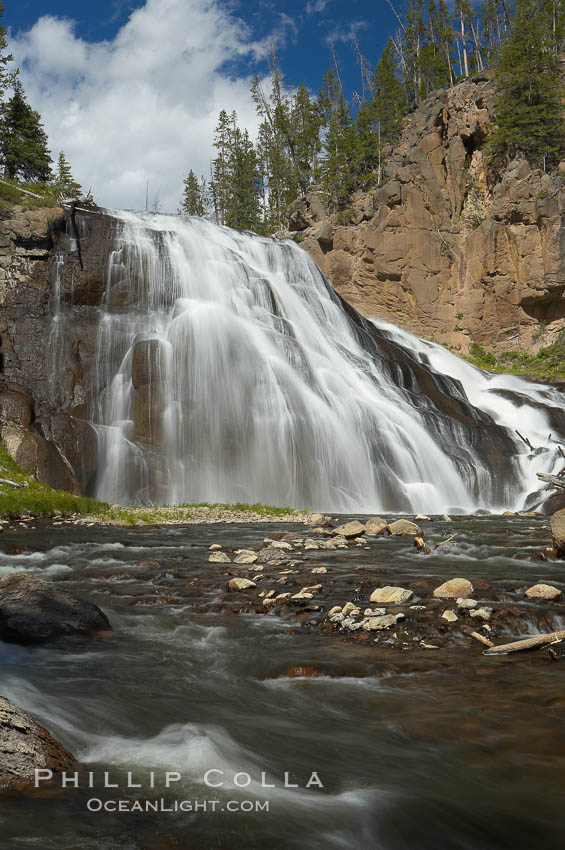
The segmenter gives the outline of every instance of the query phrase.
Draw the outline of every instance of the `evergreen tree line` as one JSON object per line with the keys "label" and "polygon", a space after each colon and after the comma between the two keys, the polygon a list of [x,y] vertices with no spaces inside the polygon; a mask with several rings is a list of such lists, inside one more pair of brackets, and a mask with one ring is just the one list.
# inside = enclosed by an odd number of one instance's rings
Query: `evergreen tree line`
{"label": "evergreen tree line", "polygon": [[495,177],[514,156],[525,156],[533,166],[551,170],[565,155],[562,81],[559,72],[559,58],[565,42],[565,0],[497,0],[483,0],[479,8],[466,0],[458,0],[448,7],[446,0],[410,0],[404,16],[394,10],[398,29],[389,39],[375,68],[371,69],[355,43],[360,69],[360,90],[347,100],[335,57],[315,97],[303,83],[294,91],[285,86],[273,52],[268,89],[256,77],[251,90],[260,122],[257,140],[253,144],[246,129],[239,127],[236,113],[221,112],[216,130],[209,178],[198,178],[191,169],[185,181],[181,213],[206,216],[220,224],[269,234],[285,224],[290,202],[317,185],[334,209],[346,209],[353,192],[381,182],[386,158],[400,135],[405,117],[433,90],[446,88],[487,67],[496,71],[496,102],[492,131],[488,143],[491,174]]}
{"label": "evergreen tree line", "polygon": [[[5,27],[0,26],[0,166],[4,180],[16,186],[23,184],[33,189],[35,193],[44,196],[47,201],[54,201],[58,196],[73,197],[81,193],[81,187],[74,179],[64,153],[60,152],[54,166],[48,146],[48,139],[41,122],[41,116],[27,103],[22,85],[18,78],[18,70],[8,70],[14,57],[9,54]],[[6,92],[12,90],[12,96],[6,100]],[[4,11],[2,2],[0,2],[0,17]]]}

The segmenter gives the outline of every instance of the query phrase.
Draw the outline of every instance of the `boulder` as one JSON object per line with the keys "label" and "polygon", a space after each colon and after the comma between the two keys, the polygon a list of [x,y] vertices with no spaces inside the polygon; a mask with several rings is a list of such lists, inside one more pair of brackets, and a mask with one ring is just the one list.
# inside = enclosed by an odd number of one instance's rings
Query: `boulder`
{"label": "boulder", "polygon": [[466,598],[458,597],[456,600],[457,607],[461,609],[472,609],[476,608],[478,604],[476,600],[470,598]]}
{"label": "boulder", "polygon": [[400,620],[404,619],[405,615],[401,613],[396,614],[390,614],[369,618],[363,628],[370,630],[380,630],[392,627]]}
{"label": "boulder", "polygon": [[461,578],[454,578],[438,586],[433,592],[433,596],[437,598],[452,598],[456,599],[461,597],[465,598],[470,596],[473,592],[473,585],[467,579]]}
{"label": "boulder", "polygon": [[404,535],[406,536],[421,537],[423,533],[419,525],[406,519],[401,519],[386,525],[386,530],[392,535]]}
{"label": "boulder", "polygon": [[227,554],[221,551],[214,551],[210,556],[209,554],[208,561],[211,563],[229,563],[230,559]]}
{"label": "boulder", "polygon": [[23,573],[13,573],[0,579],[0,640],[8,642],[25,644],[42,643],[59,637],[73,635],[83,635],[110,630],[111,626],[105,614],[93,603],[86,601],[57,585]]}
{"label": "boulder", "polygon": [[76,769],[77,763],[75,757],[69,752],[43,727],[29,714],[18,707],[4,697],[0,695],[0,791],[20,791],[33,786],[35,778],[35,769],[50,770],[55,774]]}
{"label": "boulder", "polygon": [[383,533],[386,528],[387,524],[386,520],[385,520],[380,517],[373,517],[365,523],[365,533],[369,535],[378,535]]}
{"label": "boulder", "polygon": [[370,602],[373,602],[385,604],[400,604],[408,601],[413,597],[413,593],[411,590],[399,587],[388,586],[387,586],[374,590],[370,597]]}
{"label": "boulder", "polygon": [[250,550],[241,550],[234,559],[234,564],[246,564],[248,565],[253,564],[257,561],[257,557],[256,553]]}
{"label": "boulder", "polygon": [[254,588],[257,586],[256,583],[248,579],[236,577],[229,580],[228,585],[228,590],[232,592],[241,591]]}
{"label": "boulder", "polygon": [[478,618],[484,620],[489,620],[492,613],[493,609],[489,607],[481,607],[470,611],[470,616],[474,618]]}
{"label": "boulder", "polygon": [[561,590],[553,586],[542,583],[538,583],[525,590],[525,595],[530,598],[536,598],[546,600],[552,600],[558,598],[561,594]]}
{"label": "boulder", "polygon": [[343,607],[342,612],[344,616],[351,616],[352,614],[356,615],[360,613],[360,609],[355,604],[351,602],[347,602]]}
{"label": "boulder", "polygon": [[342,536],[346,538],[355,538],[365,533],[365,525],[358,521],[354,520],[339,526],[331,531],[333,536]]}
{"label": "boulder", "polygon": [[556,549],[559,558],[565,558],[565,507],[552,515],[550,521],[554,547]]}
{"label": "boulder", "polygon": [[447,621],[448,622],[454,622],[458,620],[458,618],[456,614],[453,610],[447,609],[442,613],[441,617],[442,619]]}
{"label": "boulder", "polygon": [[266,565],[283,565],[290,562],[290,558],[282,550],[269,546],[259,551],[256,563]]}

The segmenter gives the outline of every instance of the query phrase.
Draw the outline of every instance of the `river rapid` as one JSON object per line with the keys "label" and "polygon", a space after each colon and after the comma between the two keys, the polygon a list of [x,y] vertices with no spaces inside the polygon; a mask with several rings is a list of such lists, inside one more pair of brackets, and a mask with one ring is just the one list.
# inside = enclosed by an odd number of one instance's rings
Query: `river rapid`
{"label": "river rapid", "polygon": [[[93,787],[57,789],[0,798],[0,850],[77,850],[196,850],[372,848],[386,850],[523,850],[564,847],[563,778],[565,774],[565,697],[562,661],[553,661],[545,651],[484,658],[481,646],[455,640],[435,650],[404,651],[386,644],[386,635],[357,643],[318,627],[326,614],[233,613],[214,565],[207,563],[209,544],[259,547],[267,535],[295,530],[304,535],[304,526],[286,524],[164,526],[159,528],[35,527],[16,526],[1,535],[0,576],[19,570],[61,583],[101,606],[114,626],[112,635],[33,648],[0,643],[0,693],[33,714],[94,774]],[[512,636],[563,627],[564,605],[527,601],[519,589],[544,579],[565,590],[562,565],[518,559],[549,544],[547,521],[541,518],[457,517],[448,530],[457,533],[457,543],[422,560],[404,540],[380,539],[367,548],[310,553],[312,566],[326,565],[336,602],[354,598],[360,570],[393,584],[424,574],[442,581],[456,575],[485,582],[490,605],[514,604],[522,611]],[[88,811],[100,802],[158,800],[165,811]],[[445,522],[426,525],[427,540],[445,538]],[[296,678],[286,674],[297,665],[315,669],[317,676]],[[199,811],[172,811],[177,801],[200,801]],[[166,771],[182,775],[166,788]],[[104,787],[104,772],[118,788]]]}

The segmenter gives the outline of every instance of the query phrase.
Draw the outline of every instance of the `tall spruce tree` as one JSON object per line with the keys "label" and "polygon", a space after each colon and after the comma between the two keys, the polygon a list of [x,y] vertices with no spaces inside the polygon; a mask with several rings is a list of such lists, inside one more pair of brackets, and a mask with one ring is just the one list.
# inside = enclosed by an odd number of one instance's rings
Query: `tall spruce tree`
{"label": "tall spruce tree", "polygon": [[[13,56],[7,52],[7,47],[6,28],[0,25],[0,99],[2,98],[7,88],[15,86],[18,70],[12,71],[8,69],[9,64],[13,61]],[[4,4],[0,1],[0,17],[2,17],[4,12]]]}
{"label": "tall spruce tree", "polygon": [[234,127],[229,157],[229,188],[226,207],[225,224],[232,228],[258,231],[260,227],[259,183],[257,157],[247,130],[242,131],[239,127]]}
{"label": "tall spruce tree", "polygon": [[47,136],[41,124],[39,113],[33,110],[26,101],[21,84],[16,81],[12,98],[7,103],[2,104],[0,126],[0,157],[5,177],[9,179],[21,179],[28,182],[48,182],[52,177],[51,168],[52,162],[48,148]]}
{"label": "tall spruce tree", "polygon": [[408,110],[408,106],[404,88],[397,74],[394,59],[394,47],[390,38],[384,49],[373,77],[373,98],[371,106],[374,117],[380,128],[380,138],[382,143],[388,143],[394,141],[401,131],[403,120]]}
{"label": "tall spruce tree", "polygon": [[205,216],[205,205],[202,192],[203,188],[203,184],[199,180],[191,168],[188,175],[184,182],[184,190],[181,205],[181,212],[187,215],[196,216]]}
{"label": "tall spruce tree", "polygon": [[218,155],[212,160],[211,171],[210,188],[214,210],[216,224],[226,224],[226,212],[229,189],[229,160],[232,143],[234,115],[229,116],[225,109],[220,112],[214,139],[214,145]]}
{"label": "tall spruce tree", "polygon": [[72,174],[70,165],[66,159],[63,151],[61,151],[58,156],[55,174],[54,187],[58,194],[62,195],[66,198],[73,198],[79,196],[82,191],[81,185],[75,181]]}
{"label": "tall spruce tree", "polygon": [[559,74],[557,32],[553,27],[552,6],[543,0],[519,0],[510,36],[503,47],[496,80],[495,130],[489,142],[492,166],[497,170],[517,156],[523,156],[534,166],[551,169],[565,156],[565,129],[563,109],[563,88]]}

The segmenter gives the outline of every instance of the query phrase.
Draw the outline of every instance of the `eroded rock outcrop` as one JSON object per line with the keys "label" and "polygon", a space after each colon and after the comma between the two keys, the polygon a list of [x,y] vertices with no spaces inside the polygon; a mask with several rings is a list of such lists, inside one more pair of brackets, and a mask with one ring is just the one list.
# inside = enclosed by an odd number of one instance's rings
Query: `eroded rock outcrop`
{"label": "eroded rock outcrop", "polygon": [[435,92],[408,118],[399,144],[388,152],[382,186],[354,197],[351,210],[329,216],[319,195],[297,200],[291,214],[291,230],[301,230],[302,247],[309,251],[340,294],[365,316],[385,318],[417,334],[466,350],[471,340],[505,349],[523,347],[532,351],[551,342],[565,323],[565,229],[561,226],[565,211],[565,180],[530,168],[526,161],[513,161],[500,181],[492,185],[487,180],[485,155],[481,147],[488,134],[494,85],[490,72],[483,72],[449,90]]}

